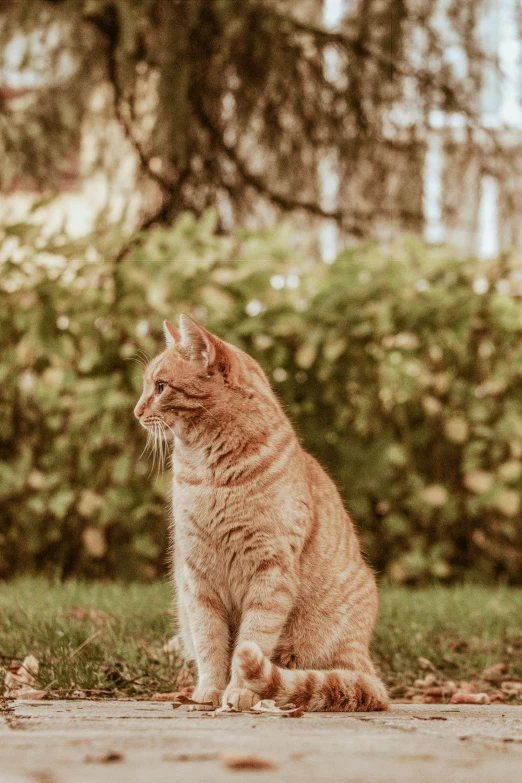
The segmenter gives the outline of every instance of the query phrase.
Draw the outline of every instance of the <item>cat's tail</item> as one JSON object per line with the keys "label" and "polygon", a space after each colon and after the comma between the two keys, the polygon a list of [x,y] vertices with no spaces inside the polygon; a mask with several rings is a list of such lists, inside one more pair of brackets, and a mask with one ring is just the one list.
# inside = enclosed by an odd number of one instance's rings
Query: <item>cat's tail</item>
{"label": "cat's tail", "polygon": [[253,642],[242,642],[234,653],[234,662],[245,687],[260,695],[260,699],[273,699],[279,707],[290,703],[310,711],[364,711],[385,710],[388,706],[388,698],[384,684],[375,675],[349,670],[294,670],[281,668],[270,661],[262,652],[259,646]]}

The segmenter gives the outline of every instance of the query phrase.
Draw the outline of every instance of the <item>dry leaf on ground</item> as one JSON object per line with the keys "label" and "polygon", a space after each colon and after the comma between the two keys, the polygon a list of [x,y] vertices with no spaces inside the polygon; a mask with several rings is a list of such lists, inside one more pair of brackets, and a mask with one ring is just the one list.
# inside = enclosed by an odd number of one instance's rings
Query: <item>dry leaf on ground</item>
{"label": "dry leaf on ground", "polygon": [[176,702],[180,704],[183,703],[179,701],[179,695],[176,691],[172,693],[156,693],[151,696],[151,701],[160,702]]}
{"label": "dry leaf on ground", "polygon": [[282,717],[285,718],[298,718],[303,717],[304,713],[305,715],[305,710],[302,708],[297,708],[295,709],[289,710],[283,713]]}
{"label": "dry leaf on ground", "polygon": [[450,703],[455,704],[490,704],[490,700],[489,696],[485,693],[473,693],[458,691],[451,697]]}
{"label": "dry leaf on ground", "polygon": [[250,712],[255,713],[276,714],[286,716],[293,714],[293,717],[299,717],[294,714],[302,709],[294,706],[290,707],[281,708],[277,706],[274,700],[268,699],[258,701],[251,709]]}
{"label": "dry leaf on ground", "polygon": [[424,678],[420,679],[416,679],[414,682],[414,688],[429,688],[436,683],[436,676],[432,673],[428,673]]}
{"label": "dry leaf on ground", "polygon": [[497,663],[485,669],[482,674],[482,678],[487,681],[491,682],[495,682],[501,679],[502,674],[506,671],[506,665],[502,663]]}
{"label": "dry leaf on ground", "polygon": [[40,700],[48,698],[49,692],[45,690],[41,690],[30,688],[21,688],[10,692],[10,696],[19,700]]}
{"label": "dry leaf on ground", "polygon": [[273,770],[278,769],[279,764],[268,758],[254,755],[234,754],[226,754],[222,756],[222,762],[225,767],[229,769],[240,770]]}
{"label": "dry leaf on ground", "polygon": [[175,700],[183,705],[194,705],[198,706],[213,707],[212,702],[201,702],[195,701],[183,692],[178,692],[175,694],[176,698]]}
{"label": "dry leaf on ground", "polygon": [[503,681],[500,687],[503,692],[508,695],[515,695],[522,696],[522,682],[516,681]]}
{"label": "dry leaf on ground", "polygon": [[448,681],[441,686],[432,687],[425,690],[423,694],[423,703],[441,703],[446,699],[456,692],[457,688],[456,684],[452,681]]}
{"label": "dry leaf on ground", "polygon": [[37,679],[39,663],[35,656],[30,655],[25,658],[21,664],[13,660],[6,673],[4,681],[6,689],[5,695],[10,697],[16,690],[32,688],[37,684]]}

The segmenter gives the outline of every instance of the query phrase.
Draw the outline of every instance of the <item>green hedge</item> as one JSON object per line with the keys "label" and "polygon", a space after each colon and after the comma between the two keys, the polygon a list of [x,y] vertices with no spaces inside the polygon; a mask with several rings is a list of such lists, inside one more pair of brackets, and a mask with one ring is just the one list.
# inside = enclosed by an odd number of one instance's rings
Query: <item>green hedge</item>
{"label": "green hedge", "polygon": [[0,577],[26,571],[51,571],[69,575],[152,578],[166,568],[166,523],[168,515],[168,475],[150,475],[151,459],[141,455],[145,437],[132,412],[141,387],[141,368],[131,359],[138,350],[153,354],[163,347],[161,322],[185,311],[255,356],[269,373],[305,445],[334,476],[362,532],[365,550],[374,567],[398,582],[456,578],[466,575],[522,581],[522,306],[516,295],[516,259],[504,258],[494,264],[458,260],[409,240],[386,251],[371,243],[350,248],[331,267],[308,259],[304,250],[292,250],[288,230],[259,234],[243,232],[231,237],[217,236],[212,213],[198,223],[186,215],[173,229],[154,229],[120,262],[114,250],[121,238],[109,235],[69,244],[60,236],[42,243],[35,229],[20,225],[7,228],[1,245],[0,326]]}

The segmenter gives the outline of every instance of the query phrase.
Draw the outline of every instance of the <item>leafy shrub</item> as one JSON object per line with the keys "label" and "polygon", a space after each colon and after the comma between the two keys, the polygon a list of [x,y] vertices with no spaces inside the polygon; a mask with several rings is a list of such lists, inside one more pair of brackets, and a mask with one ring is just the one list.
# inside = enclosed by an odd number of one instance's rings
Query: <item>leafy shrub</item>
{"label": "leafy shrub", "polygon": [[115,253],[120,237],[110,235],[71,243],[58,236],[43,243],[29,225],[7,228],[1,250],[3,258],[0,288],[0,575],[46,570],[71,575],[151,578],[165,569],[169,484],[168,475],[149,476],[150,460],[141,455],[145,440],[132,412],[141,388],[141,370],[131,357],[155,353],[163,347],[162,321],[188,311],[213,331],[250,352],[268,372],[305,445],[334,476],[360,528],[369,561],[397,582],[456,578],[466,574],[522,580],[521,494],[522,490],[522,308],[516,294],[516,260],[504,258],[493,264],[458,260],[409,240],[386,251],[371,243],[347,249],[331,267],[307,259],[305,252],[293,253],[285,231],[217,236],[211,213],[198,222],[187,215],[171,229],[153,229],[120,261]]}

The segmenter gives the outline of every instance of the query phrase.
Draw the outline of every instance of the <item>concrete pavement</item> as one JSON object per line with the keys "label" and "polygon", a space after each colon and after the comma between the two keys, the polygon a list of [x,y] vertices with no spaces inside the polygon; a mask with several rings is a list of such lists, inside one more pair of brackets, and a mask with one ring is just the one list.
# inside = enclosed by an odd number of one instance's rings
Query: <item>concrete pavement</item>
{"label": "concrete pavement", "polygon": [[[215,716],[182,708],[175,711],[169,703],[124,700],[118,701],[4,701],[0,713],[0,783],[155,783],[228,781],[318,781],[349,783],[522,783],[522,706],[434,705],[393,705],[387,713],[357,714],[309,714],[293,719],[272,715],[226,714]],[[248,769],[257,762],[262,768]]]}

